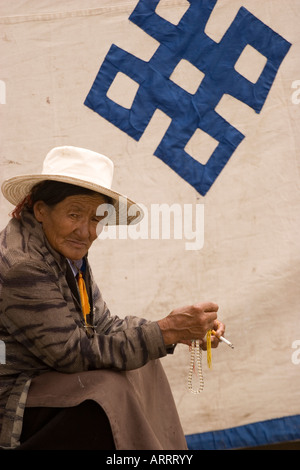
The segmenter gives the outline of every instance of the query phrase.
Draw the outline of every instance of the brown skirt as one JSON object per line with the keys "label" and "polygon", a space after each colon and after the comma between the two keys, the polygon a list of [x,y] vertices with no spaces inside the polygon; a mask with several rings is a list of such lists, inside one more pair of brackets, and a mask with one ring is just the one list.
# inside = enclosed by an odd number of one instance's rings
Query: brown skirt
{"label": "brown skirt", "polygon": [[[97,449],[110,450],[115,448],[119,450],[187,450],[187,445],[167,378],[159,361],[151,361],[143,367],[132,371],[121,372],[110,370],[97,370],[66,374],[53,371],[44,373],[32,380],[27,397],[20,450],[30,445],[35,449],[39,445],[55,446],[55,448],[71,449],[73,444],[77,450],[83,446],[97,445]],[[42,441],[32,442],[34,438]]]}

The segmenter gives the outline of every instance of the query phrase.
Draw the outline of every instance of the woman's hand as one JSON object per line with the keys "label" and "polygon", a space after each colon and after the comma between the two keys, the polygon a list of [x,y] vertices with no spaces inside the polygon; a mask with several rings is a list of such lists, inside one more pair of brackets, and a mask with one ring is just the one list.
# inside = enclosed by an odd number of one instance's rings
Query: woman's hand
{"label": "woman's hand", "polygon": [[[224,336],[225,329],[225,325],[219,321],[217,320],[216,319],[214,323],[215,325],[213,329],[214,333],[214,334],[211,335],[211,347],[214,348],[218,347],[218,346],[220,342],[219,338],[220,336]],[[207,347],[206,339],[203,339],[201,343],[201,348],[206,351]]]}
{"label": "woman's hand", "polygon": [[208,330],[215,330],[216,335],[212,335],[211,341],[212,347],[217,347],[219,343],[218,337],[224,334],[225,326],[217,320],[218,305],[211,302],[205,302],[189,306],[183,307],[175,309],[166,317],[158,322],[166,345],[181,343],[190,344],[191,341],[197,339],[201,340],[201,347],[206,350],[206,344],[204,338]]}

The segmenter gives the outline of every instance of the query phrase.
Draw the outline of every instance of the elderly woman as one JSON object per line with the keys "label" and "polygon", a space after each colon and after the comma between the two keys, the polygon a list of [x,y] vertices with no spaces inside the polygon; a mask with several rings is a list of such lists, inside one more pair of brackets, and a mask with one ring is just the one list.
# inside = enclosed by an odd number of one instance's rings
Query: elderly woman
{"label": "elderly woman", "polygon": [[[143,212],[131,201],[111,189],[113,164],[106,156],[87,150],[73,147],[58,147],[49,152],[45,159],[42,173],[38,175],[25,175],[12,178],[3,183],[2,192],[9,201],[16,206],[11,220],[1,234],[0,286],[1,290],[0,337],[6,348],[6,363],[0,365],[0,445],[3,449],[186,449],[185,440],[168,383],[158,358],[172,352],[176,343],[198,339],[203,340],[208,329],[215,329],[218,337],[223,334],[225,325],[217,321],[218,306],[213,303],[204,303],[176,309],[156,323],[132,316],[123,319],[112,316],[93,278],[87,257],[88,251],[104,224],[117,223],[138,223]],[[218,346],[218,338],[213,337],[212,347]]]}

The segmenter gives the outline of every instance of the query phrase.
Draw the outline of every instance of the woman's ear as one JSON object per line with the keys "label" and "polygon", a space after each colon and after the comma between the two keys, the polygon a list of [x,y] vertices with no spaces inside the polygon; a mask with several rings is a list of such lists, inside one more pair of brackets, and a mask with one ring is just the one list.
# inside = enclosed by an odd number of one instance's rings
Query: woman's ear
{"label": "woman's ear", "polygon": [[45,211],[45,203],[42,201],[38,201],[34,204],[33,209],[33,210],[36,220],[37,218],[37,221],[42,223],[44,219]]}

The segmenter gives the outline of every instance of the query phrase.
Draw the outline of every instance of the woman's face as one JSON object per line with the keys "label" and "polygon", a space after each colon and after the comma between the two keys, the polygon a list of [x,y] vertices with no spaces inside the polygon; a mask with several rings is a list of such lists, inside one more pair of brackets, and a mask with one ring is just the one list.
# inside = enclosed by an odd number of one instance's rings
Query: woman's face
{"label": "woman's face", "polygon": [[62,201],[52,207],[49,206],[42,201],[36,202],[34,206],[34,214],[37,220],[42,223],[43,229],[48,241],[52,248],[67,258],[74,260],[78,260],[86,255],[91,245],[101,231],[103,227],[99,226],[97,231],[98,223],[104,218],[96,215],[98,206],[102,204],[106,204],[106,197],[99,194],[100,195],[76,195],[67,197]]}

